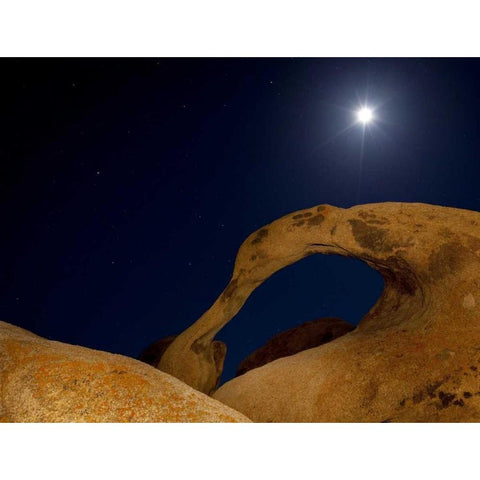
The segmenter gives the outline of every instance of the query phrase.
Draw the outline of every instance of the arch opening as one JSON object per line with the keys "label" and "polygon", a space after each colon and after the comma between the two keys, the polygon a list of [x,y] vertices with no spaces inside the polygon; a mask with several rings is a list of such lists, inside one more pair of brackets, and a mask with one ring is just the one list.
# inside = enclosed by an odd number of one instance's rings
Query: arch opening
{"label": "arch opening", "polygon": [[381,274],[358,259],[332,255],[311,255],[276,272],[255,290],[234,319],[222,328],[215,338],[227,344],[227,354],[224,365],[220,386],[234,377],[241,362],[248,356],[276,335],[304,323],[327,317],[336,317],[356,326],[375,304],[380,297],[384,286],[384,282]]}

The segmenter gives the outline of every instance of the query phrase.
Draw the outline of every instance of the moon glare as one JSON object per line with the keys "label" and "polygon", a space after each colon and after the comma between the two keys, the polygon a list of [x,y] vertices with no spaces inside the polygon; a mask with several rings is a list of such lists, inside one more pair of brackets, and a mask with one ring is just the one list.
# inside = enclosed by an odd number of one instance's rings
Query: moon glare
{"label": "moon glare", "polygon": [[367,107],[362,107],[357,113],[357,117],[359,122],[365,124],[369,123],[372,119],[373,118],[373,114],[372,110]]}

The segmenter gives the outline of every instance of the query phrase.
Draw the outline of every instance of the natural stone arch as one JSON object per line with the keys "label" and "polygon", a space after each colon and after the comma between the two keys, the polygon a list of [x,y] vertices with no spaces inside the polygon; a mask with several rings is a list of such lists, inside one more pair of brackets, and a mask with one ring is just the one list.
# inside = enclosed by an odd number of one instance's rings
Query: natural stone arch
{"label": "natural stone arch", "polygon": [[[480,261],[480,213],[424,204],[383,203],[358,206],[346,209],[323,205],[286,215],[250,235],[239,249],[232,278],[224,291],[208,311],[194,324],[179,336],[166,351],[160,363],[159,368],[179,378],[195,388],[210,393],[214,388],[218,376],[213,359],[212,342],[215,335],[237,313],[253,290],[276,271],[311,254],[336,254],[358,258],[380,272],[385,283],[382,295],[355,331],[329,344],[312,350],[326,352],[338,348],[357,348],[360,352],[367,344],[374,348],[373,337],[388,350],[395,342],[381,343],[392,331],[408,333],[402,337],[412,339],[412,335],[428,337],[426,345],[435,350],[446,335],[469,334],[474,341],[480,340],[478,303]],[[258,396],[262,388],[262,372],[283,367],[285,372],[292,359],[307,358],[313,351],[309,351],[276,361],[229,382],[220,389],[216,397],[242,411],[247,409],[249,391]],[[237,406],[236,401],[240,397],[239,385],[244,399]],[[253,418],[261,418],[254,412],[245,413]],[[282,414],[278,413],[274,420],[281,418]],[[308,368],[308,362],[302,368]]]}

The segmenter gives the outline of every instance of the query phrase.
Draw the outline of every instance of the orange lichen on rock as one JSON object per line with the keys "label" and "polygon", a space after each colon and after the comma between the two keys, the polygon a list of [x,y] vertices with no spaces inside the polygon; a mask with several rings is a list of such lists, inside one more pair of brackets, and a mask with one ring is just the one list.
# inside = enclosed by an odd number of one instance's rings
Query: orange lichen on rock
{"label": "orange lichen on rock", "polygon": [[248,422],[246,417],[182,383],[173,377],[143,363],[127,357],[47,340],[14,326],[0,321],[0,421],[9,422]]}

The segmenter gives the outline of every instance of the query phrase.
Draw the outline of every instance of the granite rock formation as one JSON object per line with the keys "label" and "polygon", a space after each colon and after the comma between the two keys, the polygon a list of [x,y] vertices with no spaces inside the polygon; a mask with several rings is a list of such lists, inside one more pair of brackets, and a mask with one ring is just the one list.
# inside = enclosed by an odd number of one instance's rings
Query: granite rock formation
{"label": "granite rock formation", "polygon": [[0,322],[0,421],[7,422],[248,422],[247,418],[213,399],[192,389],[175,378],[136,360],[123,356],[47,340],[7,323]]}
{"label": "granite rock formation", "polygon": [[332,422],[449,421],[480,421],[480,212],[424,204],[380,203],[343,209],[322,205],[286,215],[250,235],[239,249],[232,278],[222,294],[200,319],[174,340],[161,359],[160,368],[199,390],[209,393],[214,389],[215,371],[212,342],[217,332],[235,316],[253,290],[278,270],[311,254],[336,254],[360,259],[379,272],[384,280],[384,289],[379,299],[354,331],[322,346],[268,363],[228,382],[215,392],[214,398],[242,412],[254,421]]}
{"label": "granite rock formation", "polygon": [[[154,367],[158,367],[161,358],[166,350],[176,338],[176,335],[172,335],[158,340],[154,342],[141,352],[141,353],[137,359]],[[221,341],[215,340],[212,342],[213,350],[213,354],[216,368],[217,376],[215,387],[216,388],[220,381],[227,349],[226,344]]]}
{"label": "granite rock formation", "polygon": [[152,366],[157,367],[161,358],[163,354],[173,341],[176,337],[176,335],[172,335],[158,340],[149,345],[147,348],[142,351],[138,357],[138,361],[139,360]]}
{"label": "granite rock formation", "polygon": [[241,362],[236,372],[236,376],[240,376],[253,369],[260,367],[277,359],[295,354],[308,349],[320,346],[341,336],[355,329],[355,326],[335,317],[325,317],[314,321],[306,322],[276,335],[269,340],[261,347],[253,352]]}

